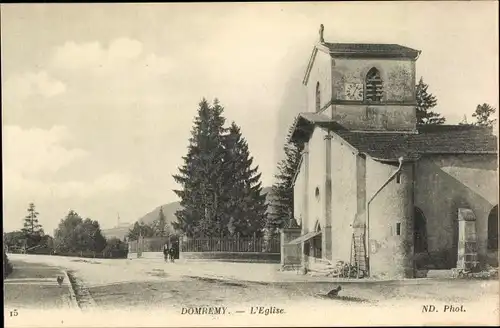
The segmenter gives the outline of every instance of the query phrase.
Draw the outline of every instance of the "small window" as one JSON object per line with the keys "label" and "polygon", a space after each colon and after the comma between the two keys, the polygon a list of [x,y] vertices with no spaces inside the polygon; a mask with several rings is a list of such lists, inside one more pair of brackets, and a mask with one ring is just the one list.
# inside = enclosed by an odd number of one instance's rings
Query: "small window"
{"label": "small window", "polygon": [[396,183],[400,184],[401,182],[401,174],[399,171],[396,175]]}
{"label": "small window", "polygon": [[380,73],[376,68],[372,68],[366,75],[365,86],[365,100],[372,102],[378,102],[382,101],[383,89],[383,85]]}
{"label": "small window", "polygon": [[401,223],[397,223],[396,226],[396,233],[399,237],[401,234]]}
{"label": "small window", "polygon": [[319,201],[320,197],[320,194],[319,187],[316,187],[315,192],[315,196],[318,201]]}

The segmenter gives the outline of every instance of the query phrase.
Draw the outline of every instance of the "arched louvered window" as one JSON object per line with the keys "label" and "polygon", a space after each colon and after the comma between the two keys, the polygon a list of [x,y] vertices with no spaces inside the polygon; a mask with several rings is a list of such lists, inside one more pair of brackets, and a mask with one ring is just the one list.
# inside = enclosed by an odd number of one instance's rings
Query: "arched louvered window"
{"label": "arched louvered window", "polygon": [[318,112],[320,111],[321,101],[321,97],[320,84],[321,83],[317,82],[316,87],[315,104],[315,108],[316,112]]}
{"label": "arched louvered window", "polygon": [[372,68],[366,75],[365,86],[365,101],[378,102],[382,101],[383,91],[383,86],[381,77],[380,73],[376,68]]}

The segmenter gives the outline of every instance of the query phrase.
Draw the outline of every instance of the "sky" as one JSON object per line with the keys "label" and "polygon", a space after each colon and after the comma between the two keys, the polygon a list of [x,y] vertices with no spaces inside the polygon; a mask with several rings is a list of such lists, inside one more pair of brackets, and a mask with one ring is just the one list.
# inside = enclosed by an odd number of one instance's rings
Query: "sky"
{"label": "sky", "polygon": [[397,43],[423,51],[417,62],[417,77],[423,76],[431,91],[438,99],[437,111],[444,115],[449,123],[456,123],[473,112],[477,104],[486,102],[498,109],[498,3],[491,1],[475,2],[379,2],[282,3],[86,4],[15,4],[1,5],[3,223],[5,232],[21,228],[28,204],[34,201],[46,232],[51,234],[70,209],[100,222],[103,228],[114,227],[119,213],[122,222],[133,222],[159,205],[178,200],[172,190],[178,188],[173,179],[187,151],[188,139],[200,100],[218,98],[223,106],[228,125],[232,121],[239,125],[262,176],[263,186],[272,185],[277,162],[282,158],[282,147],[288,129],[297,113],[306,111],[302,78],[321,23],[325,26],[325,41],[331,42]]}

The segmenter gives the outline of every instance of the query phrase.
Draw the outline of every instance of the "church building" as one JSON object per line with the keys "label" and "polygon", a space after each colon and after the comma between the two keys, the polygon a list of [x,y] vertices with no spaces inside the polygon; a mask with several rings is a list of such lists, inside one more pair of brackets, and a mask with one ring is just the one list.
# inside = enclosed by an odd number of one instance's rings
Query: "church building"
{"label": "church building", "polygon": [[294,182],[294,217],[300,228],[299,237],[286,242],[296,245],[300,252],[301,265],[308,268],[326,260],[334,264],[341,261],[355,265],[367,275],[379,278],[413,278],[418,269],[450,269],[489,265],[498,266],[498,215],[497,138],[489,128],[466,125],[417,125],[416,108],[416,63],[421,51],[395,44],[325,43],[321,25],[319,41],[314,47],[303,80],[307,93],[307,109],[296,118],[291,139],[303,144],[303,154]]}

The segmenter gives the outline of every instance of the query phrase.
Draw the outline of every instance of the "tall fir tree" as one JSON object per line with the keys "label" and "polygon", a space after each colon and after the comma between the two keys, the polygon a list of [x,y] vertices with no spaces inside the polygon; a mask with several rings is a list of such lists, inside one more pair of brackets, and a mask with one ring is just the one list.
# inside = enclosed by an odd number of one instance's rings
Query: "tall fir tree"
{"label": "tall fir tree", "polygon": [[417,125],[439,125],[445,123],[445,118],[441,116],[441,114],[431,111],[437,104],[437,98],[432,94],[428,92],[428,85],[424,83],[422,76],[416,86],[416,96],[417,106],[416,111],[417,121]]}
{"label": "tall fir tree", "polygon": [[154,227],[143,222],[135,222],[132,228],[128,230],[127,237],[130,241],[138,240],[140,236],[141,236],[145,238],[153,237],[155,235],[155,231]]}
{"label": "tall fir tree", "polygon": [[252,167],[253,159],[250,155],[248,144],[246,140],[242,136],[240,128],[233,122],[230,127],[227,135],[224,140],[225,147],[224,172],[224,185],[227,189],[225,193],[227,198],[223,200],[227,209],[223,222],[226,228],[224,234],[228,233],[231,234],[237,233],[241,236],[246,237],[254,235],[260,236],[265,225],[267,208],[266,199],[266,195],[262,193],[261,175],[258,166]]}
{"label": "tall fir tree", "polygon": [[268,215],[268,219],[266,224],[266,228],[271,234],[276,232],[277,230],[286,226],[293,221],[294,200],[293,193],[293,180],[299,167],[302,155],[302,144],[290,141],[289,142],[293,127],[291,127],[288,134],[287,140],[284,146],[284,151],[285,157],[278,164],[278,172],[275,176],[276,181],[272,187],[271,191],[272,195],[271,211]]}
{"label": "tall fir tree", "polygon": [[38,218],[39,214],[36,210],[34,203],[30,203],[27,210],[27,214],[24,219],[23,226],[21,230],[25,238],[27,243],[27,247],[31,247],[37,244],[41,239],[44,234],[43,228],[39,222]]}
{"label": "tall fir tree", "polygon": [[173,223],[174,228],[182,231],[190,237],[197,236],[221,236],[224,228],[221,220],[224,215],[224,209],[222,201],[224,198],[222,184],[224,171],[223,164],[224,156],[223,137],[225,130],[224,126],[225,120],[222,115],[223,108],[216,99],[212,107],[204,98],[199,105],[198,114],[195,119],[191,137],[189,141],[188,152],[184,158],[184,165],[179,168],[179,174],[173,176],[176,182],[182,186],[182,190],[173,190],[181,199],[180,204],[183,208],[176,212],[177,222]]}
{"label": "tall fir tree", "polygon": [[170,230],[168,225],[167,224],[166,216],[165,215],[163,211],[163,207],[160,207],[158,217],[153,223],[153,227],[155,235],[160,237],[164,237],[170,234]]}

